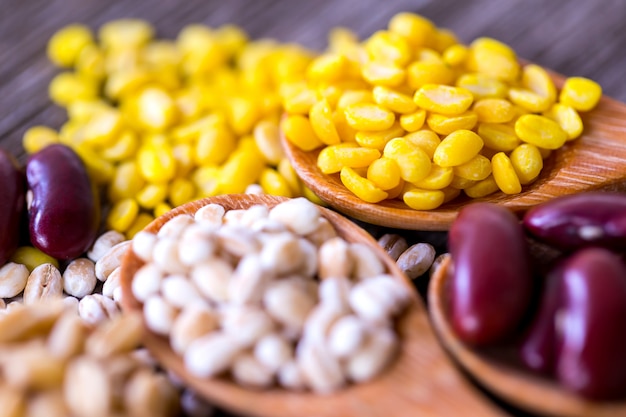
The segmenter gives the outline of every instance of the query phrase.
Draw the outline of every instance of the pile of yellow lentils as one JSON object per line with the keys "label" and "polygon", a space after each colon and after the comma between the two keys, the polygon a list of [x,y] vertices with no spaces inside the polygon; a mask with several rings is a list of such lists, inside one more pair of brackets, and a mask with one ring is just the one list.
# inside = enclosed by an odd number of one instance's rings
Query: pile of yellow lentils
{"label": "pile of yellow lentils", "polygon": [[317,55],[300,46],[267,40],[250,41],[242,30],[229,24],[215,29],[200,25],[185,26],[175,40],[156,39],[150,23],[135,19],[114,20],[100,27],[96,36],[90,28],[76,23],[59,30],[48,42],[48,56],[57,65],[67,69],[50,81],[50,99],[67,110],[68,120],[58,131],[40,125],[27,130],[22,143],[31,154],[52,143],[61,142],[73,148],[83,159],[92,178],[105,188],[110,207],[106,227],[132,236],[155,217],[190,200],[220,194],[256,191],[291,197],[302,196],[321,202],[299,179],[281,149],[280,132],[301,150],[320,150],[317,164],[324,174],[339,174],[344,185],[362,200],[373,203],[398,197],[415,210],[433,209],[463,192],[470,197],[481,197],[494,192],[517,193],[537,177],[549,152],[580,135],[583,128],[578,112],[593,108],[601,96],[601,87],[590,79],[569,78],[559,93],[546,71],[537,65],[520,66],[513,49],[495,40],[481,37],[465,47],[453,34],[418,15],[403,12],[390,19],[389,26],[361,42],[347,29],[332,30],[327,51]]}

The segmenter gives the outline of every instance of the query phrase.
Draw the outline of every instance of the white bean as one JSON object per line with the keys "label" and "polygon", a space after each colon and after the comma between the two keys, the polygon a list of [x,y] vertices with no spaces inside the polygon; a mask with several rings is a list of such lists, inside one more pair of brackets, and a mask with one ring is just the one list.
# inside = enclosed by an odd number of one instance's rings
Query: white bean
{"label": "white bean", "polygon": [[314,391],[321,394],[328,394],[342,387],[346,382],[342,367],[338,360],[335,358],[320,345],[313,343],[299,343],[297,350],[296,357],[308,386]]}
{"label": "white bean", "polygon": [[311,233],[317,228],[320,212],[317,206],[305,198],[299,197],[282,202],[271,209],[269,215],[269,219],[276,219],[286,224],[290,230],[299,235],[305,235]]}
{"label": "white bean", "polygon": [[180,214],[168,220],[157,232],[157,236],[159,239],[166,238],[176,239],[180,237],[186,228],[190,225],[194,223],[194,217],[188,214]]}
{"label": "white bean", "polygon": [[183,264],[179,258],[178,245],[178,241],[175,239],[167,237],[163,237],[158,239],[154,246],[153,253],[153,261],[161,270],[171,274],[186,273],[188,267]]}
{"label": "white bean", "polygon": [[157,265],[148,263],[139,268],[134,275],[131,285],[132,292],[135,298],[140,302],[144,302],[151,296],[158,293],[163,278],[163,274]]}
{"label": "white bean", "polygon": [[260,303],[267,284],[271,281],[272,277],[270,273],[263,270],[260,258],[257,254],[250,254],[243,257],[238,264],[233,274],[228,287],[230,301],[237,305],[251,304],[252,305]]}
{"label": "white bean", "polygon": [[339,311],[347,313],[350,311],[349,301],[348,300],[352,284],[348,278],[344,277],[331,277],[321,281],[319,288],[319,298],[322,304],[336,309]]}
{"label": "white bean", "polygon": [[375,323],[386,323],[395,315],[405,308],[410,299],[410,295],[409,290],[391,276],[387,275],[379,275],[379,276],[362,281],[354,286],[349,295],[349,302],[352,309],[357,315],[365,320]]}
{"label": "white bean", "polygon": [[331,328],[328,337],[328,346],[331,353],[339,358],[344,358],[348,357],[358,350],[362,345],[366,335],[366,327],[362,321],[357,317],[353,315],[348,315],[337,320]]}
{"label": "white bean", "polygon": [[398,340],[396,335],[392,329],[388,328],[379,328],[374,331],[370,332],[363,346],[356,352],[349,356],[346,365],[346,371],[349,379],[356,382],[364,382],[370,380],[381,373],[393,357],[398,347]]}
{"label": "white bean", "polygon": [[186,369],[193,375],[201,378],[205,378],[217,375],[225,371],[230,368],[233,362],[240,352],[241,348],[237,343],[233,336],[222,332],[212,332],[193,341],[186,350],[183,358]]}
{"label": "white bean", "polygon": [[287,388],[293,390],[302,390],[306,388],[306,382],[302,371],[299,365],[295,360],[291,360],[283,365],[278,371],[277,376],[278,382],[282,387]]}
{"label": "white bean", "polygon": [[278,275],[283,275],[292,273],[300,269],[304,261],[304,254],[301,244],[297,238],[289,234],[282,233],[275,235],[269,235],[265,241],[260,253],[260,257],[262,268],[267,271],[271,271]]}
{"label": "white bean", "polygon": [[180,309],[186,306],[198,303],[202,304],[206,303],[197,289],[187,277],[182,275],[170,275],[161,280],[161,293],[166,301],[173,306]]}
{"label": "white bean", "polygon": [[354,260],[350,253],[349,244],[340,237],[336,237],[325,242],[320,246],[318,257],[318,274],[321,280],[331,277],[350,277],[354,266]]}
{"label": "white bean", "polygon": [[195,266],[191,273],[191,278],[193,282],[202,294],[209,300],[215,302],[227,302],[229,294],[228,288],[230,281],[234,271],[232,266],[223,260],[218,258],[211,258],[200,264]]}
{"label": "white bean", "polygon": [[385,273],[385,266],[378,256],[376,252],[367,245],[362,243],[351,243],[349,247],[350,254],[354,260],[354,266],[353,275],[356,280],[361,280]]}
{"label": "white bean", "polygon": [[273,383],[274,373],[271,371],[258,361],[256,357],[248,353],[243,353],[234,360],[231,371],[234,379],[240,384],[260,388],[269,386]]}
{"label": "white bean", "polygon": [[193,341],[215,330],[219,327],[219,319],[216,313],[207,307],[198,304],[194,304],[185,308],[176,318],[171,328],[170,343],[174,351],[182,355]]}
{"label": "white bean", "polygon": [[161,297],[157,295],[152,295],[144,302],[143,309],[145,321],[148,328],[155,333],[163,335],[167,335],[170,333],[177,315],[177,310],[169,304]]}
{"label": "white bean", "polygon": [[200,223],[217,226],[221,225],[224,217],[225,211],[224,207],[218,204],[212,204],[208,204],[197,210],[194,216],[195,220]]}
{"label": "white bean", "polygon": [[285,364],[293,359],[294,352],[292,344],[285,338],[275,333],[271,333],[261,338],[254,347],[254,355],[259,362],[272,372],[276,372]]}
{"label": "white bean", "polygon": [[298,329],[302,329],[309,313],[316,304],[316,300],[306,289],[290,280],[279,280],[271,284],[267,289],[263,297],[263,303],[268,312],[273,318],[287,327]]}
{"label": "white bean", "polygon": [[157,238],[156,234],[146,231],[142,230],[135,234],[132,240],[132,250],[139,258],[145,262],[149,262],[153,259],[152,255],[153,251]]}
{"label": "white bean", "polygon": [[264,336],[274,331],[276,326],[274,322],[267,312],[259,308],[247,307],[231,307],[224,310],[222,318],[222,329],[242,346],[249,347],[253,345]]}
{"label": "white bean", "polygon": [[191,266],[198,263],[214,254],[216,246],[213,230],[197,223],[188,227],[183,233],[178,243],[178,256],[180,260],[184,265]]}

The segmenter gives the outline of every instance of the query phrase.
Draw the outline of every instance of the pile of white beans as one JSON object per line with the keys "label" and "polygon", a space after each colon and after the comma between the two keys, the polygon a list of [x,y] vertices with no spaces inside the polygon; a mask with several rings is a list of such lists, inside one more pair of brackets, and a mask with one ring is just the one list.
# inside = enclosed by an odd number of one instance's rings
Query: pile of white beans
{"label": "pile of white beans", "polygon": [[187,370],[198,377],[229,375],[241,385],[257,387],[279,386],[296,390],[308,389],[320,393],[332,392],[349,383],[367,381],[381,373],[390,362],[400,343],[394,328],[394,318],[404,310],[411,298],[410,289],[388,273],[375,251],[363,243],[350,243],[339,237],[316,205],[303,198],[286,201],[272,208],[256,205],[244,210],[226,210],[221,205],[209,204],[192,215],[182,214],[172,218],[156,234],[145,231],[138,233],[132,241],[132,251],[146,263],[136,272],[132,282],[133,296],[143,304],[144,321],[153,332],[168,337],[173,350],[182,357]]}

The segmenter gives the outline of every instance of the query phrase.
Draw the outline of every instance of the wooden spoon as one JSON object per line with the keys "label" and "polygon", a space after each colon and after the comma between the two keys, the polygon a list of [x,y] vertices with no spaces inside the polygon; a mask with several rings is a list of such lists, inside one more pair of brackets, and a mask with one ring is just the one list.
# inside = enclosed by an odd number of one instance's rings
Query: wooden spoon
{"label": "wooden spoon", "polygon": [[[362,201],[345,188],[341,182],[338,174],[326,175],[319,170],[316,163],[320,149],[309,152],[302,151],[283,137],[282,142],[288,158],[303,182],[323,200],[342,213],[371,224],[403,229],[440,231],[448,229],[461,207],[471,201],[486,201],[505,206],[515,212],[523,213],[533,206],[558,196],[596,189],[617,190],[626,189],[626,105],[604,96],[595,109],[581,115],[584,125],[583,134],[552,154],[544,163],[544,168],[536,181],[531,185],[523,187],[522,194],[509,195],[499,192],[483,198],[474,200],[464,197],[460,197],[436,209],[428,211],[419,211],[409,208],[403,201],[396,199],[373,204]],[[554,73],[550,73],[557,86],[562,86],[565,77]]]}
{"label": "wooden spoon", "polygon": [[532,373],[516,363],[513,355],[504,348],[488,350],[471,349],[458,339],[448,320],[448,310],[447,285],[452,259],[446,258],[432,276],[428,291],[429,309],[433,326],[443,344],[452,357],[483,386],[506,401],[520,408],[544,415],[564,417],[607,417],[626,416],[626,400],[610,402],[595,402],[584,399],[560,387],[555,381]]}
{"label": "wooden spoon", "polygon": [[[439,345],[429,323],[428,315],[420,299],[404,275],[370,235],[350,221],[327,209],[322,209],[322,215],[331,222],[342,237],[351,242],[362,242],[373,248],[393,276],[411,289],[412,303],[399,321],[398,330],[402,340],[402,346],[397,358],[390,368],[372,382],[349,386],[331,395],[318,395],[308,392],[293,392],[278,388],[259,390],[245,388],[226,378],[200,379],[186,372],[182,359],[172,351],[167,340],[152,333],[144,327],[144,343],[163,367],[173,372],[200,394],[215,404],[243,415],[275,417],[312,416],[338,417],[411,416],[502,416],[506,414],[496,407],[462,376]],[[208,203],[218,203],[229,209],[247,208],[255,204],[274,206],[285,199],[266,195],[226,195],[195,201],[179,207],[152,222],[146,229],[155,233],[169,218],[184,213],[193,213]],[[121,268],[122,302],[124,310],[137,310],[143,307],[133,296],[131,286],[134,273],[143,263],[130,249],[124,257]]]}

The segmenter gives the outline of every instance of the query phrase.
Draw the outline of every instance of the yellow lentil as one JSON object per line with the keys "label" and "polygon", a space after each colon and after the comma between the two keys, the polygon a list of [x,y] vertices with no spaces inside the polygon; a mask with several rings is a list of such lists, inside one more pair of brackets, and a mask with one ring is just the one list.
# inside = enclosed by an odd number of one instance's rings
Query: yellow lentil
{"label": "yellow lentil", "polygon": [[515,123],[515,132],[519,138],[523,141],[543,148],[552,150],[560,148],[564,144],[568,137],[566,132],[554,121],[544,116],[532,114],[528,114],[520,117]]}
{"label": "yellow lentil", "polygon": [[471,92],[462,88],[436,84],[426,84],[416,91],[414,99],[418,106],[428,111],[449,115],[457,115],[466,111],[472,103],[473,99]]}
{"label": "yellow lentil", "polygon": [[382,86],[375,86],[372,91],[374,100],[377,104],[397,113],[405,114],[414,112],[417,108],[411,97],[407,95]]}
{"label": "yellow lentil", "polygon": [[521,184],[509,157],[504,152],[500,152],[492,157],[492,170],[494,179],[500,190],[506,194],[516,194],[521,192]]}
{"label": "yellow lentil", "polygon": [[25,132],[22,140],[22,144],[25,150],[30,154],[38,152],[47,146],[59,142],[59,134],[54,130],[45,126],[33,126]]}
{"label": "yellow lentil", "polygon": [[445,198],[444,192],[440,190],[423,190],[415,188],[408,191],[403,194],[403,201],[410,207],[416,210],[432,210],[442,205]]}
{"label": "yellow lentil", "polygon": [[326,145],[333,145],[341,142],[340,138],[333,120],[333,111],[328,100],[325,98],[320,100],[311,107],[309,114],[309,119],[312,127],[318,138]]}
{"label": "yellow lentil", "polygon": [[377,105],[364,103],[365,104],[353,104],[346,107],[345,112],[346,119],[349,125],[356,130],[377,131],[388,129],[392,126],[395,120],[395,116],[394,113]]}
{"label": "yellow lentil", "polygon": [[406,181],[413,183],[425,178],[429,174],[431,167],[431,161],[425,151],[407,139],[401,138],[394,138],[386,144],[383,154],[386,157],[394,160],[400,169],[400,177]]}
{"label": "yellow lentil", "polygon": [[281,128],[287,139],[299,148],[305,151],[310,151],[322,146],[323,146],[323,142],[318,138],[314,131],[308,118],[300,115],[290,115],[281,122]]}
{"label": "yellow lentil", "polygon": [[135,197],[138,203],[142,208],[147,209],[152,209],[156,207],[160,203],[164,202],[168,194],[168,188],[167,184],[163,183],[158,184],[154,183],[148,183],[137,193]]}
{"label": "yellow lentil", "polygon": [[452,168],[448,167],[441,167],[435,164],[431,164],[431,169],[428,175],[424,178],[418,181],[413,183],[417,188],[427,190],[440,190],[450,185],[454,175]]}
{"label": "yellow lentil", "polygon": [[493,175],[489,175],[488,177],[470,186],[463,189],[463,191],[468,197],[475,198],[482,198],[494,193],[499,190],[498,184],[496,182]]}
{"label": "yellow lentil", "polygon": [[475,102],[472,109],[477,116],[478,122],[485,123],[505,123],[511,121],[515,115],[515,111],[511,102],[504,99],[496,98],[484,98]]}
{"label": "yellow lentil", "polygon": [[559,100],[562,104],[568,105],[579,111],[588,111],[594,108],[598,103],[602,95],[602,89],[600,85],[594,81],[583,77],[571,77],[566,80],[560,93]]}
{"label": "yellow lentil", "polygon": [[131,226],[139,214],[139,205],[135,199],[131,198],[126,198],[114,203],[107,217],[107,227],[112,230],[122,233],[126,232]]}
{"label": "yellow lentil", "polygon": [[388,157],[382,157],[381,158],[374,160],[369,166],[367,170],[367,178],[380,188],[385,191],[393,189],[399,185],[402,180],[400,170],[396,162]]}
{"label": "yellow lentil", "polygon": [[478,128],[478,134],[484,140],[485,147],[498,151],[503,151],[507,152],[513,150],[520,143],[520,139],[516,135],[514,127],[504,124],[499,124],[479,123]]}
{"label": "yellow lentil", "polygon": [[167,198],[173,206],[179,206],[193,200],[196,194],[196,190],[195,186],[191,180],[184,178],[175,178],[169,185],[168,190],[168,194]]}
{"label": "yellow lentil", "polygon": [[10,258],[10,261],[16,263],[25,265],[30,272],[38,266],[47,263],[53,264],[56,268],[59,268],[59,264],[58,260],[44,253],[35,247],[29,246],[21,246],[16,249]]}
{"label": "yellow lentil", "polygon": [[562,129],[567,135],[567,140],[577,139],[583,131],[583,124],[579,114],[573,107],[560,103],[555,103],[550,109],[543,114],[545,116],[557,122]]}
{"label": "yellow lentil", "polygon": [[71,24],[56,32],[50,39],[47,45],[47,54],[49,59],[58,66],[65,67],[71,67],[76,61],[83,49],[94,42],[91,30],[86,26],[78,24]]}
{"label": "yellow lentil", "polygon": [[161,202],[155,206],[153,210],[154,216],[155,218],[163,215],[172,210],[172,206],[164,202]]}
{"label": "yellow lentil", "polygon": [[349,144],[339,144],[326,147],[318,154],[317,165],[323,173],[328,174],[340,172],[344,166],[355,168],[366,168],[374,161],[379,158],[381,154],[379,150],[375,149],[356,146]]}
{"label": "yellow lentil", "polygon": [[457,166],[467,162],[478,154],[484,145],[483,140],[475,133],[469,130],[457,130],[444,138],[435,150],[433,157],[433,161],[440,166],[445,167]]}
{"label": "yellow lentil", "polygon": [[418,109],[414,113],[402,114],[399,119],[400,125],[403,129],[409,132],[413,132],[421,129],[424,124],[426,117],[426,111],[422,109]]}
{"label": "yellow lentil", "polygon": [[430,130],[418,130],[418,131],[409,133],[404,136],[405,139],[416,145],[426,152],[426,153],[431,161],[434,155],[435,151],[441,142],[441,140],[438,135],[434,132]]}
{"label": "yellow lentil", "polygon": [[480,154],[478,154],[467,162],[463,164],[454,167],[453,171],[455,176],[466,179],[476,181],[480,181],[488,177],[492,171],[491,161],[486,157]]}
{"label": "yellow lentil", "polygon": [[265,193],[273,195],[288,197],[292,197],[294,195],[290,186],[286,179],[279,173],[275,169],[269,168],[264,168],[260,174],[259,183]]}
{"label": "yellow lentil", "polygon": [[450,116],[434,113],[429,113],[426,121],[429,128],[441,135],[449,135],[455,131],[463,129],[466,130],[472,130],[476,124],[478,119],[477,114],[473,111],[467,111],[457,115]]}
{"label": "yellow lentil", "polygon": [[363,147],[377,149],[382,151],[387,143],[393,138],[403,136],[405,132],[399,124],[395,123],[391,128],[380,131],[358,131],[355,135],[355,140],[357,144]]}
{"label": "yellow lentil", "polygon": [[484,98],[507,98],[508,89],[507,84],[497,79],[484,74],[476,73],[468,73],[462,75],[457,79],[456,84],[457,87],[461,87],[471,92],[476,100]]}
{"label": "yellow lentil", "polygon": [[138,214],[134,221],[125,233],[126,239],[132,239],[138,232],[142,230],[156,218],[148,213],[142,213]]}
{"label": "yellow lentil", "polygon": [[524,143],[515,148],[511,153],[509,157],[512,165],[519,180],[522,185],[529,184],[535,179],[536,179],[543,167],[543,159],[537,147],[531,144]]}
{"label": "yellow lentil", "polygon": [[356,171],[349,167],[343,167],[340,172],[340,178],[345,187],[363,201],[371,203],[377,203],[387,198],[389,194],[378,187],[370,180],[359,175]]}
{"label": "yellow lentil", "polygon": [[122,199],[135,197],[142,189],[146,182],[140,174],[139,168],[136,162],[132,160],[119,164],[115,169],[115,172],[108,188],[108,198],[110,202],[116,202]]}

